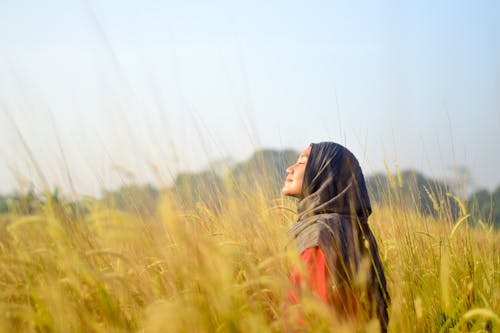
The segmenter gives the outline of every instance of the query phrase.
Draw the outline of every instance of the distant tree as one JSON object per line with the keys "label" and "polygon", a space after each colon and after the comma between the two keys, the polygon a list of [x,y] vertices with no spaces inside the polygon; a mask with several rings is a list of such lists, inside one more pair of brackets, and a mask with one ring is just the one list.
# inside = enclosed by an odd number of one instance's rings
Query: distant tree
{"label": "distant tree", "polygon": [[8,197],[6,196],[0,195],[0,214],[4,214],[8,212]]}
{"label": "distant tree", "polygon": [[492,212],[492,198],[489,192],[485,189],[481,189],[471,195],[469,202],[469,211],[479,215],[484,219],[488,219]]}
{"label": "distant tree", "polygon": [[154,215],[156,208],[156,201],[159,195],[159,192],[156,188],[149,184],[145,185],[139,185],[133,184],[120,187],[117,191],[104,191],[102,195],[102,200],[112,207],[115,207],[121,210],[137,213],[141,215]]}
{"label": "distant tree", "polygon": [[480,219],[484,222],[492,223],[495,228],[498,229],[500,228],[500,186],[498,186],[494,192],[490,194],[487,190],[483,189],[477,191],[471,195],[468,201],[468,208],[474,220],[475,219]]}
{"label": "distant tree", "polygon": [[459,210],[458,203],[451,197],[447,194],[452,194],[450,187],[444,182],[434,179],[425,177],[422,173],[414,170],[406,170],[396,174],[377,174],[366,177],[366,181],[370,196],[373,201],[383,205],[388,204],[392,206],[398,206],[402,208],[415,210],[425,215],[431,215],[451,218],[453,221],[458,216]]}
{"label": "distant tree", "polygon": [[197,203],[202,203],[210,207],[215,208],[221,207],[223,197],[230,190],[232,195],[238,195],[238,193],[248,193],[257,189],[263,190],[263,193],[273,197],[279,196],[282,185],[286,174],[285,169],[297,159],[298,153],[292,150],[279,151],[275,150],[266,149],[255,152],[248,160],[237,164],[230,168],[222,175],[217,170],[213,170],[196,173],[182,173],[177,176],[171,189],[178,199],[179,197],[180,204],[186,208],[196,206]]}
{"label": "distant tree", "polygon": [[17,192],[12,195],[8,196],[6,200],[9,212],[26,215],[34,213],[40,206],[40,200],[35,191],[33,186],[30,186],[26,193]]}
{"label": "distant tree", "polygon": [[171,189],[172,191],[178,199],[181,206],[186,209],[195,207],[198,203],[202,203],[213,209],[220,208],[222,200],[221,196],[224,194],[223,184],[222,181],[215,172],[209,171],[205,171],[200,173],[181,173],[177,176]]}
{"label": "distant tree", "polygon": [[50,203],[52,209],[62,216],[73,219],[77,216],[82,216],[86,214],[87,210],[83,202],[69,200],[63,197],[57,187],[56,187],[50,192],[43,194],[36,194],[33,187],[30,187],[26,193],[19,192],[9,195],[0,195],[0,214],[13,213],[25,215],[35,213]]}
{"label": "distant tree", "polygon": [[70,214],[76,218],[81,218],[86,216],[89,212],[89,210],[87,204],[88,199],[84,200],[75,200],[69,201],[65,203],[66,211],[70,212],[68,213]]}
{"label": "distant tree", "polygon": [[492,203],[494,206],[493,211],[492,218],[494,225],[497,230],[500,230],[500,184],[495,190],[492,195]]}
{"label": "distant tree", "polygon": [[272,196],[279,196],[286,176],[286,168],[297,160],[299,153],[293,150],[285,150],[281,151],[268,149],[264,149],[256,152],[247,160],[234,166],[226,176],[226,178],[230,178],[238,184],[245,188],[259,186]]}

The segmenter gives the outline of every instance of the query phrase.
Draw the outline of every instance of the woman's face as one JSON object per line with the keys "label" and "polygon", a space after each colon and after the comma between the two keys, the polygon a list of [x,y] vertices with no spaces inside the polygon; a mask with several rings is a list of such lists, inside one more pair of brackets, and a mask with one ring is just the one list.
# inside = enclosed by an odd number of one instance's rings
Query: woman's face
{"label": "woman's face", "polygon": [[287,175],[284,186],[281,191],[283,195],[298,197],[301,192],[304,174],[305,169],[307,162],[307,160],[311,150],[311,146],[309,146],[300,154],[298,159],[296,163],[290,166],[286,169]]}

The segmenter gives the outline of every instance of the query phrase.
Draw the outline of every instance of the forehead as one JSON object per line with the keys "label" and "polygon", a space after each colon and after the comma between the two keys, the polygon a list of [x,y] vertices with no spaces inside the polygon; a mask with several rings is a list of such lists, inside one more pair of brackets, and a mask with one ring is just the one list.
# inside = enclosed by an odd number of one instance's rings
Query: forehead
{"label": "forehead", "polygon": [[300,157],[308,157],[311,151],[311,146],[308,146],[307,148],[303,150],[299,156]]}

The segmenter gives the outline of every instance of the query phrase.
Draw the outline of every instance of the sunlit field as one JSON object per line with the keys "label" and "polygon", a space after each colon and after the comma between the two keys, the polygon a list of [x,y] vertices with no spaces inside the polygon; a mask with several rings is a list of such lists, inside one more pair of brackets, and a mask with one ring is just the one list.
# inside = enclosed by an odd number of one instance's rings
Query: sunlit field
{"label": "sunlit field", "polygon": [[[296,323],[292,318],[297,309],[287,305],[288,274],[299,257],[286,230],[295,222],[295,202],[274,196],[267,186],[246,185],[227,181],[220,195],[196,203],[187,208],[175,193],[164,190],[151,210],[145,212],[134,205],[134,198],[130,197],[130,210],[119,210],[112,204],[88,198],[79,209],[49,195],[29,214],[11,212],[1,217],[0,242],[0,332],[280,332],[297,330]],[[385,204],[377,204],[369,221],[379,243],[381,257],[385,267],[392,301],[389,332],[498,332],[500,328],[499,250],[500,236],[492,227],[473,218],[462,204],[459,215],[452,217],[438,197],[434,199],[436,214],[424,216],[399,204],[397,187],[387,194]],[[332,313],[312,296],[305,295],[302,310],[305,325],[299,329],[310,332],[378,332],[377,323],[340,323]],[[455,196],[448,199],[459,201]]]}

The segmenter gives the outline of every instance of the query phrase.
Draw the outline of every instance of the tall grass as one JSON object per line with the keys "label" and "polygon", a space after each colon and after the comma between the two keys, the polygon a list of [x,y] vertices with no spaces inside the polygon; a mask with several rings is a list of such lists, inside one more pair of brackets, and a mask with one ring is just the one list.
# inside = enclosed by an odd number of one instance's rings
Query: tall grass
{"label": "tall grass", "polygon": [[[142,215],[120,211],[109,205],[93,200],[87,202],[88,214],[76,214],[49,197],[38,212],[26,216],[14,213],[2,217],[0,236],[0,332],[279,332],[293,329],[294,321],[289,319],[293,308],[287,306],[288,274],[299,258],[286,231],[295,220],[294,203],[286,199],[270,200],[269,190],[254,185],[244,189],[234,184],[226,187],[216,206],[202,201],[187,210],[173,193],[164,191],[154,213]],[[499,252],[500,236],[494,230],[485,226],[472,227],[465,222],[469,213],[464,209],[456,219],[446,212],[446,207],[437,207],[441,212],[435,216],[425,216],[397,204],[397,188],[393,194],[388,193],[387,204],[375,207],[369,222],[378,240],[392,298],[389,331],[394,332],[461,332],[494,331],[500,328]],[[344,332],[360,331],[377,332],[377,324],[354,328],[337,323],[326,307],[311,296],[304,300],[305,331]]]}

